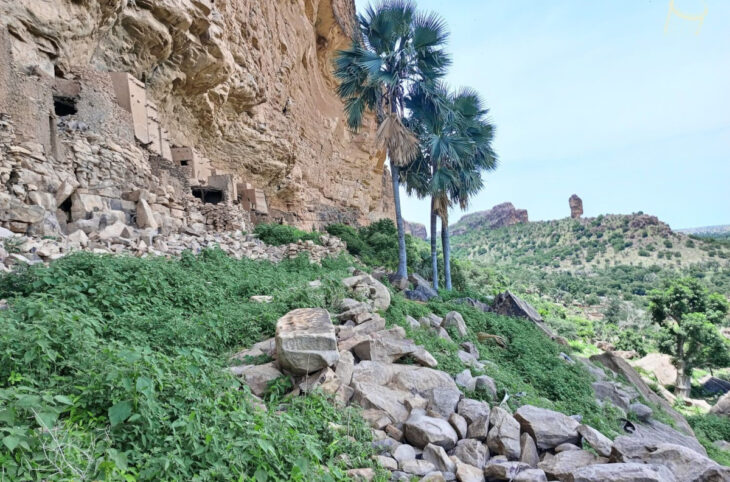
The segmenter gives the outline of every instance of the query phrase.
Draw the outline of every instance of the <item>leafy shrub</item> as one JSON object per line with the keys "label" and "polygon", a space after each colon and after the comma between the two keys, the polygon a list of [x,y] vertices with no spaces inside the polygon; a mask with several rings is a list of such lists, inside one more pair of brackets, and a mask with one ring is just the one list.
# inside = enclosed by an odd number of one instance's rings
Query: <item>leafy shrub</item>
{"label": "leafy shrub", "polygon": [[[369,465],[368,428],[354,410],[335,408],[321,396],[281,399],[273,392],[268,413],[254,408],[250,394],[225,368],[230,352],[273,335],[276,320],[293,307],[330,307],[345,295],[339,279],[347,275],[348,259],[326,260],[321,267],[301,258],[280,263],[231,259],[218,249],[195,256],[187,253],[180,259],[116,257],[80,253],[61,259],[48,267],[34,266],[18,274],[0,277],[0,296],[9,300],[11,309],[0,311],[0,467],[8,480],[80,479],[133,480],[234,480],[253,478],[260,480],[345,480],[344,467],[337,457],[346,453],[360,465]],[[249,303],[250,295],[273,294],[273,304]],[[306,282],[321,278],[324,287],[313,291]],[[344,426],[344,431],[331,430],[329,421]],[[329,466],[330,474],[325,477],[322,467]]]}
{"label": "leafy shrub", "polygon": [[725,465],[730,465],[730,452],[720,450],[712,444],[714,441],[723,440],[730,440],[730,418],[711,414],[704,414],[702,415],[695,415],[687,417],[688,422],[692,427],[698,439],[708,452],[709,456],[719,463]]}
{"label": "leafy shrub", "polygon": [[296,243],[301,240],[304,241],[311,240],[317,244],[321,244],[320,234],[315,232],[310,232],[304,231],[292,226],[277,224],[260,224],[255,227],[254,232],[262,241],[270,245],[278,246],[292,243]]}

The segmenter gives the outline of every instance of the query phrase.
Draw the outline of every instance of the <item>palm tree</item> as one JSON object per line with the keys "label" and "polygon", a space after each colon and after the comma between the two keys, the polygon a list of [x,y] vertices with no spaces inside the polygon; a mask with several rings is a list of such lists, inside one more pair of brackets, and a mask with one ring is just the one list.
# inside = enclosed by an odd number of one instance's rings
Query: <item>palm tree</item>
{"label": "palm tree", "polygon": [[467,208],[470,199],[483,188],[482,172],[496,169],[497,159],[491,145],[495,129],[486,117],[488,112],[478,94],[474,90],[464,89],[452,95],[442,84],[432,87],[414,86],[408,98],[408,106],[411,113],[409,124],[418,135],[421,142],[420,155],[409,165],[405,175],[409,191],[421,197],[431,195],[431,251],[434,288],[438,287],[436,236],[437,217],[441,219],[445,285],[447,290],[452,289],[450,264],[450,239],[448,223],[448,210],[456,204],[463,209]]}
{"label": "palm tree", "polygon": [[364,114],[368,111],[375,113],[378,123],[377,138],[379,147],[385,149],[390,161],[398,235],[399,261],[396,277],[407,278],[407,261],[404,229],[400,201],[400,168],[413,160],[418,153],[418,139],[403,123],[405,94],[413,84],[433,82],[444,75],[450,60],[443,47],[448,36],[443,20],[435,14],[418,13],[413,2],[406,0],[386,0],[367,8],[363,14],[358,16],[359,34],[349,49],[338,52],[335,62],[335,74],[339,81],[338,94],[344,100],[348,126],[355,131],[362,126]]}

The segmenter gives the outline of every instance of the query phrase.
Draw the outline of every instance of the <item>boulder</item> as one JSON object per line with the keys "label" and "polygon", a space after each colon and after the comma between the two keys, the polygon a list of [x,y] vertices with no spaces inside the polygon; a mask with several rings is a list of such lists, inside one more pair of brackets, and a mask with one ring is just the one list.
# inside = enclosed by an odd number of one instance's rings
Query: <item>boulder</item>
{"label": "boulder", "polygon": [[409,393],[393,389],[388,387],[366,382],[353,382],[353,386],[354,390],[353,399],[357,404],[364,408],[373,408],[382,410],[390,416],[393,422],[404,422],[408,417],[408,411],[402,402],[411,395]]}
{"label": "boulder", "polygon": [[354,369],[354,364],[355,362],[354,357],[350,351],[340,351],[340,355],[339,359],[336,364],[335,372],[337,376],[341,381],[345,385],[350,385],[352,380]]}
{"label": "boulder", "polygon": [[478,468],[466,463],[456,463],[456,473],[457,479],[461,482],[484,482],[485,477],[481,468]]}
{"label": "boulder", "polygon": [[230,369],[233,374],[237,376],[243,377],[244,381],[254,395],[261,397],[268,392],[269,383],[283,375],[276,366],[275,362],[271,362],[263,365],[248,365],[233,367]]}
{"label": "boulder", "polygon": [[539,462],[539,457],[534,439],[527,433],[525,432],[521,434],[520,441],[520,447],[521,451],[520,456],[520,461],[532,467],[536,467]]}
{"label": "boulder", "polygon": [[588,443],[601,457],[609,457],[611,454],[613,443],[610,439],[597,430],[587,425],[582,424],[577,429],[578,433],[580,434],[584,441]]}
{"label": "boulder", "polygon": [[429,402],[427,408],[432,411],[447,419],[455,412],[458,403],[461,397],[461,393],[459,391],[446,388],[433,388],[428,397]]}
{"label": "boulder", "polygon": [[466,324],[461,314],[455,311],[450,311],[452,312],[447,313],[442,324],[443,327],[446,328],[453,326],[461,337],[467,336],[467,329]]}
{"label": "boulder", "polygon": [[448,422],[442,419],[426,416],[424,411],[418,410],[414,410],[404,424],[405,429],[404,433],[406,438],[409,442],[417,447],[422,448],[429,444],[437,445],[449,450],[454,447],[458,439],[457,435],[455,431]]}
{"label": "boulder", "polygon": [[650,402],[661,406],[664,412],[672,418],[679,430],[688,435],[695,435],[685,418],[679,413],[663,398],[659,396],[645,383],[641,377],[626,360],[616,356],[609,352],[598,355],[594,355],[590,357],[590,362],[599,363],[619,375],[623,377],[636,388],[643,397]]}
{"label": "boulder", "polygon": [[500,461],[490,461],[484,468],[484,474],[487,480],[492,481],[513,481],[516,476],[522,472],[530,469],[530,467],[520,462]]}
{"label": "boulder", "polygon": [[624,429],[631,434],[617,437],[613,442],[611,460],[619,462],[640,462],[652,449],[660,444],[667,443],[684,446],[698,453],[703,456],[707,455],[706,451],[696,438],[684,434],[667,425],[652,419],[647,423],[635,423],[626,422]]}
{"label": "boulder", "polygon": [[493,379],[486,375],[481,375],[474,378],[475,384],[475,390],[481,390],[485,391],[493,398],[491,399],[496,399],[497,395],[497,390],[496,385]]}
{"label": "boulder", "polygon": [[409,281],[413,284],[415,290],[422,294],[430,300],[431,299],[438,296],[438,292],[433,288],[432,283],[427,280],[416,273],[412,273],[409,277]]}
{"label": "boulder", "polygon": [[370,299],[375,310],[387,310],[390,305],[391,300],[390,293],[385,286],[370,275],[364,274],[343,279],[342,281],[345,286],[358,293]]}
{"label": "boulder", "polygon": [[653,410],[649,407],[644,404],[639,402],[636,402],[629,405],[629,412],[637,417],[640,421],[645,422],[649,421],[653,414]]}
{"label": "boulder", "polygon": [[414,448],[410,445],[406,444],[401,444],[395,448],[391,453],[393,457],[397,462],[399,466],[403,463],[409,460],[414,460],[416,457],[416,452]]}
{"label": "boulder", "polygon": [[546,475],[543,470],[537,469],[525,469],[520,472],[513,478],[511,482],[547,482],[548,480]]}
{"label": "boulder", "polygon": [[398,470],[398,464],[396,460],[390,457],[380,455],[376,455],[372,457],[380,466],[390,471]]}
{"label": "boulder", "polygon": [[305,308],[291,311],[278,320],[276,326],[276,349],[277,357],[282,368],[296,375],[302,375],[315,372],[335,364],[339,359],[339,354],[335,332],[329,313],[325,309],[313,308]]}
{"label": "boulder", "polygon": [[612,464],[597,464],[585,466],[577,469],[565,477],[566,482],[604,482],[608,481],[615,482],[680,482],[666,467],[655,465],[650,465],[638,463],[616,463]]}
{"label": "boulder", "polygon": [[563,443],[554,448],[554,452],[557,454],[565,451],[580,450],[581,450],[581,448],[571,443]]}
{"label": "boulder", "polygon": [[476,439],[484,442],[487,438],[489,430],[489,414],[487,414],[478,418],[468,425],[467,434],[468,438]]}
{"label": "boulder", "polygon": [[573,419],[561,413],[528,405],[524,405],[515,412],[514,417],[520,424],[522,431],[529,433],[535,441],[538,448],[542,450],[546,450],[551,449],[563,443],[570,443],[579,444],[579,438],[577,429],[580,424]]}
{"label": "boulder", "polygon": [[647,464],[661,465],[667,467],[678,481],[697,482],[730,480],[730,467],[723,467],[704,455],[681,445],[663,443],[649,449],[648,453],[641,457],[641,461]]}
{"label": "boulder", "polygon": [[154,213],[146,200],[141,199],[137,202],[136,211],[136,218],[137,226],[142,229],[148,228],[153,229],[157,229],[159,226],[157,222],[154,217]]}
{"label": "boulder", "polygon": [[454,380],[457,385],[463,388],[468,391],[474,391],[476,387],[476,382],[475,378],[471,375],[471,371],[467,368],[455,376]]}
{"label": "boulder", "polygon": [[721,397],[715,405],[710,409],[710,413],[716,414],[717,415],[730,416],[730,392]]}
{"label": "boulder", "polygon": [[538,468],[544,471],[548,477],[560,480],[564,480],[569,474],[582,467],[608,461],[605,459],[602,460],[590,452],[582,450],[563,451],[551,457],[546,457],[538,464]]}
{"label": "boulder", "polygon": [[479,418],[490,413],[490,407],[486,402],[472,399],[464,398],[458,404],[457,409],[457,413],[465,419],[468,425]]}
{"label": "boulder", "polygon": [[466,438],[467,435],[468,425],[465,419],[460,415],[456,413],[452,413],[449,417],[449,422],[455,430],[460,440],[461,439]]}
{"label": "boulder", "polygon": [[357,469],[351,469],[347,471],[347,475],[349,479],[358,482],[367,482],[372,481],[375,477],[375,470],[371,468],[359,468]]}
{"label": "boulder", "polygon": [[706,392],[714,394],[724,394],[730,392],[730,381],[725,380],[712,376],[710,376],[702,383],[702,387]]}
{"label": "boulder", "polygon": [[422,458],[431,463],[437,468],[435,469],[444,472],[455,472],[456,468],[455,464],[448,456],[443,447],[429,443],[423,450]]}
{"label": "boulder", "polygon": [[496,297],[492,309],[492,311],[505,316],[516,317],[528,319],[541,329],[544,333],[552,339],[557,338],[547,326],[539,313],[528,303],[507,290]]}
{"label": "boulder", "polygon": [[401,327],[397,327],[392,329],[372,333],[371,336],[351,348],[360,360],[368,360],[389,363],[393,363],[399,359],[416,351],[417,347],[413,341],[405,338],[405,333]]}
{"label": "boulder", "polygon": [[651,353],[632,363],[636,367],[640,368],[649,373],[654,374],[659,384],[664,386],[675,385],[677,378],[677,370],[672,361],[671,355],[656,353]]}
{"label": "boulder", "polygon": [[519,460],[521,451],[520,442],[520,424],[510,413],[498,406],[491,408],[490,417],[490,422],[492,426],[488,433],[487,442],[490,452],[506,456],[510,460]]}
{"label": "boulder", "polygon": [[485,312],[491,312],[492,308],[488,305],[480,301],[469,297],[461,298],[453,300],[453,302],[470,306],[480,311]]}
{"label": "boulder", "polygon": [[436,470],[436,466],[427,460],[417,459],[405,461],[402,465],[401,463],[400,469],[405,473],[417,476],[423,476],[427,474]]}
{"label": "boulder", "polygon": [[611,402],[615,406],[624,410],[624,412],[628,411],[629,406],[634,398],[636,398],[636,394],[630,392],[626,390],[619,384],[615,382],[603,381],[599,382],[593,382],[592,387],[595,395],[598,400]]}
{"label": "boulder", "polygon": [[490,455],[486,446],[475,439],[464,439],[458,441],[453,453],[458,459],[465,463],[482,469],[486,464],[489,459]]}

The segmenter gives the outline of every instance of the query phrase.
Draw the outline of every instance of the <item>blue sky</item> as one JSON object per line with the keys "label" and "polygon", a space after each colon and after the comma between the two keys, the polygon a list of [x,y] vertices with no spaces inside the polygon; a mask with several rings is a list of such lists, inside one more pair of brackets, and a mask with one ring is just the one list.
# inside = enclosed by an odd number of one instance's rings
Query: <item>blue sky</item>
{"label": "blue sky", "polygon": [[[486,99],[498,131],[494,146],[500,157],[500,169],[486,176],[486,189],[474,200],[468,212],[483,210],[506,200],[528,211],[531,220],[558,219],[569,215],[568,197],[575,192],[584,200],[585,216],[642,211],[653,214],[677,228],[730,223],[730,0],[675,0],[676,8],[689,14],[708,12],[698,34],[698,23],[671,16],[666,34],[665,27],[670,0],[581,1],[577,0],[462,0],[454,1],[418,0],[419,8],[437,11],[446,19],[451,33],[449,48],[455,61],[447,80],[453,87],[470,86],[480,91]],[[404,197],[403,206],[405,219],[428,224],[428,202]],[[450,214],[452,223],[465,213],[456,210]]]}

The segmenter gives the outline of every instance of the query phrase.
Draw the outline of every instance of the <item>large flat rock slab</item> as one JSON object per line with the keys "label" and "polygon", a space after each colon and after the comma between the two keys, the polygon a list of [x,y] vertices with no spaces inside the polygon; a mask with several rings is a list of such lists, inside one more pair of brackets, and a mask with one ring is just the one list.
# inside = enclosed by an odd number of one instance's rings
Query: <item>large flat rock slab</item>
{"label": "large flat rock slab", "polygon": [[276,349],[277,357],[281,367],[285,370],[296,375],[303,375],[315,372],[333,365],[339,360],[339,354],[335,330],[329,314],[326,310],[318,308],[305,308],[291,311],[278,320],[276,326]]}

